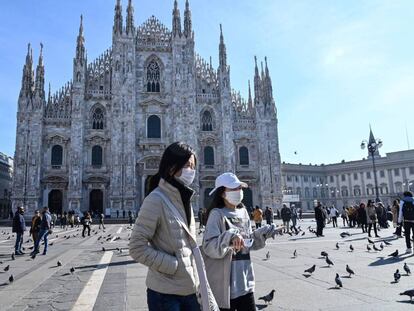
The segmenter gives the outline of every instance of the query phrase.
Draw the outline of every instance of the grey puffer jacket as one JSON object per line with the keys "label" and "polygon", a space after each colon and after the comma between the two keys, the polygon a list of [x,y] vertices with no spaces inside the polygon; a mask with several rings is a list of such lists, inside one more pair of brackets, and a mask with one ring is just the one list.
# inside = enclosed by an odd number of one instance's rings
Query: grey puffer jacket
{"label": "grey puffer jacket", "polygon": [[[224,215],[220,208],[216,208],[211,211],[207,221],[206,227],[203,238],[202,252],[206,269],[207,277],[215,298],[220,308],[230,308],[230,291],[231,269],[231,264],[233,251],[231,247],[231,240],[238,233],[232,228],[226,229],[226,223]],[[253,238],[253,243],[249,250],[256,250],[264,248],[266,239],[271,236],[269,230],[270,226],[266,225],[256,230],[251,233],[251,238]],[[250,219],[247,210],[245,210],[247,219]]]}
{"label": "grey puffer jacket", "polygon": [[[189,238],[187,234],[174,218],[169,209],[160,197],[154,193],[150,193],[145,199],[141,207],[132,232],[129,247],[131,257],[136,261],[149,267],[146,282],[146,286],[155,291],[166,294],[171,294],[184,296],[196,293],[199,282],[194,258],[192,254]],[[177,209],[181,215],[183,219],[187,219],[179,190],[161,178],[158,189],[166,195]],[[189,229],[195,239],[196,236],[194,215],[191,208],[191,217]]]}

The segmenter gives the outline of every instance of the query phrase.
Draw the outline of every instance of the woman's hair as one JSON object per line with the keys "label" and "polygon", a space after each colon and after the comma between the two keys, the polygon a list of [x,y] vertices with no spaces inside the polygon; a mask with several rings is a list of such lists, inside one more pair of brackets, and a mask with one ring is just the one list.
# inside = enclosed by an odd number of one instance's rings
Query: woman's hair
{"label": "woman's hair", "polygon": [[[361,208],[361,207],[365,208],[365,204],[364,203],[360,203],[359,207]],[[368,200],[368,202],[369,202],[369,201]]]}
{"label": "woman's hair", "polygon": [[[206,224],[210,213],[214,208],[221,208],[225,207],[225,204],[223,196],[224,193],[226,188],[223,185],[215,190],[213,198],[210,204],[207,208],[206,211],[206,215],[204,219],[204,225]],[[245,204],[241,203],[236,207],[239,208],[243,208]]]}
{"label": "woman's hair", "polygon": [[159,169],[156,175],[151,177],[149,183],[149,194],[156,188],[157,188],[160,180],[162,178],[168,181],[179,171],[181,170],[188,161],[193,154],[195,158],[195,164],[197,164],[196,160],[195,151],[189,145],[182,142],[174,142],[166,148],[164,152],[159,165]]}

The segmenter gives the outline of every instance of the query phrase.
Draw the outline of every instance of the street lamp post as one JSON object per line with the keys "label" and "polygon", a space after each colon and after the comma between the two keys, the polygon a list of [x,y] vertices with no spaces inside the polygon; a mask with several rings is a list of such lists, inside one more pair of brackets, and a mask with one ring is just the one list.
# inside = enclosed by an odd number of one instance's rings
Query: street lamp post
{"label": "street lamp post", "polygon": [[366,146],[367,148],[370,156],[371,156],[373,168],[375,186],[376,200],[376,202],[380,202],[379,194],[377,177],[375,161],[375,154],[377,153],[378,149],[382,147],[383,143],[381,139],[375,139],[371,129],[370,130],[370,136],[368,142],[367,140],[363,140],[360,145],[361,149],[365,149]]}

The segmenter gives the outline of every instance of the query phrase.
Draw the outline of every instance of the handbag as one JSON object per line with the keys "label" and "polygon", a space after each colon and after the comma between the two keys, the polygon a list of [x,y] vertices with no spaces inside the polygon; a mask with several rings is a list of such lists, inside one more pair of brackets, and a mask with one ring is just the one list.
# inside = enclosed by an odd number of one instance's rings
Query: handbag
{"label": "handbag", "polygon": [[191,246],[192,253],[195,260],[198,277],[199,277],[200,285],[197,293],[200,298],[201,302],[201,310],[204,311],[220,311],[220,310],[211,289],[207,278],[205,266],[200,249],[197,244],[196,240],[194,238],[191,234],[187,226],[179,213],[176,208],[167,196],[158,189],[157,189],[152,192],[160,197],[164,202],[167,206],[171,212],[174,218],[182,227],[186,232],[188,234]]}

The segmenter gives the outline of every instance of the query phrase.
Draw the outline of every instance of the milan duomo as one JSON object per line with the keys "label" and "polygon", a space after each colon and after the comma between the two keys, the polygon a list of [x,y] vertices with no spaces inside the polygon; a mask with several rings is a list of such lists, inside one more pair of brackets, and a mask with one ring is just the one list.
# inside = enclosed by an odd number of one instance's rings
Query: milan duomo
{"label": "milan duomo", "polygon": [[177,0],[174,4],[171,31],[153,16],[136,29],[132,0],[128,1],[125,23],[121,3],[117,0],[115,8],[111,47],[90,63],[87,56],[81,16],[73,63],[73,79],[54,94],[45,93],[45,69],[41,46],[37,65],[34,69],[32,50],[29,44],[23,72],[22,84],[18,102],[16,143],[13,194],[13,207],[24,205],[31,216],[33,210],[46,206],[58,214],[66,211],[104,213],[113,217],[116,211],[137,212],[147,193],[149,179],[156,173],[163,150],[172,142],[181,141],[188,143],[197,151],[198,158],[196,179],[191,187],[197,191],[192,204],[195,210],[209,203],[208,193],[214,186],[215,177],[226,171],[233,171],[251,187],[245,191],[244,203],[249,207],[256,205],[274,207],[279,207],[282,199],[280,180],[280,158],[278,141],[277,114],[267,62],[258,65],[255,57],[254,78],[254,98],[248,82],[248,100],[231,89],[231,75],[222,28],[218,34],[219,65],[216,69],[211,62],[204,61],[195,51],[195,36],[193,32],[190,5],[186,1],[183,27]]}

